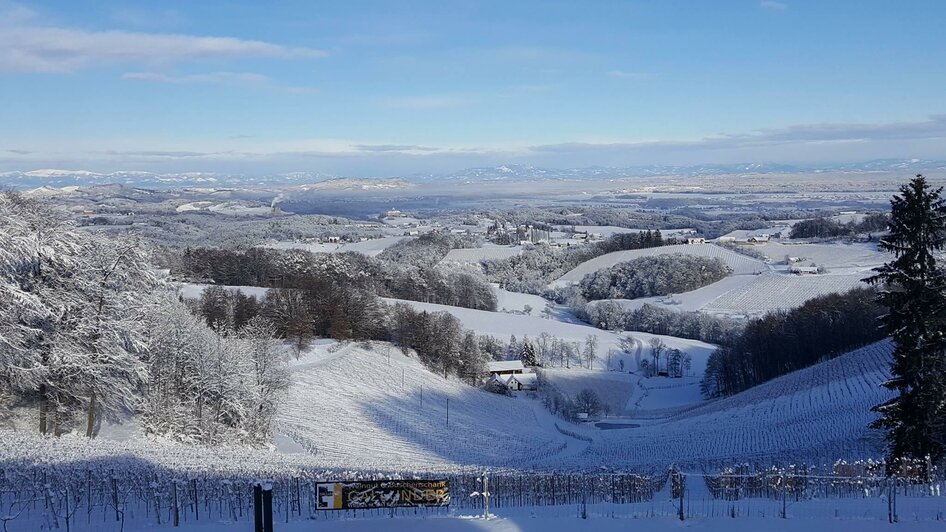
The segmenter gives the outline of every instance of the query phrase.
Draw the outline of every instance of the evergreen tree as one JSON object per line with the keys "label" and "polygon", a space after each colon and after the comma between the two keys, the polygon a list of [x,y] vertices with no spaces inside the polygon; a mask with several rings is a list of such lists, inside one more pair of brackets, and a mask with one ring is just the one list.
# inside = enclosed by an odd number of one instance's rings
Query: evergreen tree
{"label": "evergreen tree", "polygon": [[519,343],[516,338],[515,335],[511,335],[507,347],[506,360],[514,360],[519,357],[520,353],[520,347]]}
{"label": "evergreen tree", "polygon": [[867,282],[884,285],[879,299],[889,310],[882,322],[894,340],[895,348],[890,380],[883,385],[897,392],[897,396],[874,409],[882,415],[872,426],[887,429],[890,458],[922,458],[929,456],[935,461],[943,457],[944,443],[935,439],[937,421],[946,415],[946,327],[944,321],[946,310],[946,275],[938,266],[935,255],[946,247],[946,204],[941,196],[942,188],[933,190],[921,175],[900,188],[900,195],[892,198],[889,234],[880,241],[880,249],[894,253],[894,260],[876,269],[877,273]]}
{"label": "evergreen tree", "polygon": [[535,348],[532,343],[525,339],[523,339],[520,356],[520,360],[524,366],[537,366],[538,362]]}

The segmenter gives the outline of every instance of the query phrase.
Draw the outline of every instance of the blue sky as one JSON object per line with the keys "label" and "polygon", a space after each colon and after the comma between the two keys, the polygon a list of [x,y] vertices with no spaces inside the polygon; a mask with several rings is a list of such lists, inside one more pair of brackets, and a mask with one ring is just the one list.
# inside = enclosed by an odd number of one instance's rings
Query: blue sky
{"label": "blue sky", "polygon": [[846,162],[892,157],[946,158],[946,1],[698,0],[561,2],[547,1],[452,2],[310,1],[0,2],[0,171],[49,167],[96,170],[221,171],[253,174],[304,171],[373,176],[452,171],[471,166],[515,163],[562,167],[749,162],[809,163]]}

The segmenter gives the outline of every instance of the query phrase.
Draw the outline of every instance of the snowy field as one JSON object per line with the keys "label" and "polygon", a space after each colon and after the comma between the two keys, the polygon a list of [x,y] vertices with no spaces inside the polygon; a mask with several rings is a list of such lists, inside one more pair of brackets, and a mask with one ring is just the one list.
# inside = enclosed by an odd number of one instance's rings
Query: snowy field
{"label": "snowy field", "polygon": [[892,255],[877,251],[875,245],[867,244],[790,244],[775,242],[769,242],[764,244],[752,245],[750,248],[766,255],[773,262],[783,262],[786,256],[800,258],[799,265],[807,265],[811,263],[824,267],[833,272],[857,272],[872,269],[892,259]]}
{"label": "snowy field", "polygon": [[[621,519],[604,516],[584,520],[572,515],[558,518],[540,518],[529,515],[520,517],[501,517],[485,521],[472,516],[452,518],[426,519],[364,520],[343,520],[327,523],[319,523],[319,530],[346,532],[360,532],[377,530],[431,532],[560,532],[577,531],[622,532],[632,529],[660,532],[665,531],[687,530],[713,532],[817,532],[833,530],[846,526],[864,532],[877,532],[894,530],[913,531],[939,531],[943,523],[935,521],[909,521],[892,526],[881,520],[851,520],[847,521],[799,519],[787,520],[772,518],[750,518],[735,520],[726,517],[704,518],[681,522],[670,517],[648,519],[638,518]],[[195,531],[215,532],[225,530],[252,530],[251,524],[241,527],[228,528],[224,526],[194,527]],[[291,523],[279,529],[291,532],[309,530],[311,525],[306,523]]]}
{"label": "snowy field", "polygon": [[612,368],[617,367],[622,359],[627,369],[637,368],[633,354],[621,355],[620,338],[627,333],[645,344],[655,337],[662,339],[669,348],[677,348],[690,354],[693,360],[694,372],[700,374],[704,371],[706,361],[716,346],[699,341],[639,332],[619,333],[603,330],[577,323],[566,323],[533,315],[529,316],[469,309],[451,306],[385,298],[388,303],[400,302],[410,305],[418,310],[432,312],[448,312],[458,318],[463,327],[479,334],[491,335],[505,342],[514,334],[519,340],[526,336],[533,340],[544,332],[563,340],[583,344],[589,335],[596,336],[598,341],[597,358],[595,362],[595,369],[607,369],[607,354],[610,348],[616,353],[612,358]]}
{"label": "snowy field", "polygon": [[[731,276],[696,290],[680,294],[635,299],[631,300],[621,299],[610,300],[629,310],[637,309],[646,304],[662,309],[688,312],[701,311],[712,315],[736,317],[757,316],[776,310],[789,310],[800,306],[810,299],[833,293],[842,293],[860,286],[866,286],[862,280],[868,275],[863,273],[832,275],[789,275],[771,272],[758,275]],[[593,301],[588,305],[599,305],[604,301]]]}
{"label": "snowy field", "polygon": [[210,286],[218,286],[231,291],[237,291],[241,292],[245,295],[254,297],[261,301],[265,298],[266,294],[270,288],[251,286],[240,286],[212,285],[196,283],[175,283],[179,293],[184,299],[200,299],[204,290]]}
{"label": "snowy field", "polygon": [[370,350],[348,344],[340,349],[315,346],[293,365],[293,382],[287,407],[279,418],[280,431],[295,443],[284,448],[291,452],[309,451],[320,466],[357,469],[418,470],[442,469],[454,465],[476,465],[498,467],[526,466],[565,454],[580,442],[556,432],[553,418],[537,402],[521,397],[511,398],[483,392],[466,384],[431,373],[418,362],[390,346]]}
{"label": "snowy field", "polygon": [[494,290],[497,296],[497,309],[501,312],[526,312],[527,305],[531,310],[531,315],[536,316],[541,316],[544,309],[548,306],[555,306],[553,303],[540,296],[535,295],[509,291],[499,288],[497,283],[493,283]]}
{"label": "snowy field", "polygon": [[890,392],[880,386],[888,377],[892,343],[883,341],[802,370],[778,378],[736,395],[706,403],[679,414],[649,423],[642,419],[640,428],[592,432],[593,442],[583,454],[574,458],[575,465],[608,464],[612,467],[638,467],[650,463],[688,465],[732,462],[732,458],[759,460],[803,460],[815,464],[829,464],[839,458],[855,459],[879,456],[882,446],[882,434],[866,427],[876,416],[869,408],[890,398]]}
{"label": "snowy field", "polygon": [[613,252],[589,260],[579,265],[552,283],[553,286],[560,286],[579,282],[587,275],[608,267],[642,257],[680,253],[709,258],[719,258],[732,269],[734,275],[753,274],[768,271],[769,267],[763,262],[712,244],[679,244],[652,248]]}
{"label": "snowy field", "polygon": [[478,264],[483,261],[488,260],[500,260],[519,255],[522,251],[521,246],[503,246],[490,245],[478,248],[451,249],[442,260],[440,264],[451,263]]}
{"label": "snowy field", "polygon": [[[638,229],[613,226],[594,226],[579,225],[575,226],[557,226],[557,232],[563,233],[567,230],[574,229],[575,232],[581,232],[596,233],[600,234],[603,238],[607,238],[616,234],[635,233],[640,233],[648,231],[648,229]],[[665,229],[660,231],[663,238],[678,237],[688,234],[694,233],[695,229]]]}
{"label": "snowy field", "polygon": [[332,253],[355,252],[363,254],[367,256],[376,256],[386,249],[407,237],[403,236],[388,236],[385,237],[350,243],[342,243],[338,244],[330,243],[305,243],[285,241],[265,245],[264,247],[275,249],[298,249],[308,251],[315,253]]}
{"label": "snowy field", "polygon": [[777,310],[786,310],[798,307],[810,299],[832,293],[842,293],[857,287],[867,286],[862,281],[867,275],[863,274],[795,276],[771,273],[752,277],[750,282],[743,283],[724,293],[699,309],[710,314],[721,315],[737,315],[754,316]]}

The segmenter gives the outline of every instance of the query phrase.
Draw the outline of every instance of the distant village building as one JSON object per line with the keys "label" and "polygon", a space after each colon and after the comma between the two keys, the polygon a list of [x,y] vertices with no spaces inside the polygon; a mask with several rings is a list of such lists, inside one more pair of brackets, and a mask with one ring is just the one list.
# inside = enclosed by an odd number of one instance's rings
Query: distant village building
{"label": "distant village building", "polygon": [[748,238],[748,243],[766,243],[770,241],[771,236],[766,233],[762,233],[757,235],[753,235]]}
{"label": "distant village building", "polygon": [[406,215],[400,211],[400,210],[392,208],[385,213],[385,217],[388,218],[394,218],[403,217]]}
{"label": "distant village building", "polygon": [[331,243],[341,243],[341,237],[335,236],[331,236],[327,237],[326,242]]}
{"label": "distant village building", "polygon": [[685,240],[687,244],[705,244],[705,238],[699,237],[689,237]]}
{"label": "distant village building", "polygon": [[543,227],[530,224],[526,224],[517,226],[517,231],[518,239],[520,242],[524,241],[532,243],[547,242],[551,240],[551,231],[549,227]]}

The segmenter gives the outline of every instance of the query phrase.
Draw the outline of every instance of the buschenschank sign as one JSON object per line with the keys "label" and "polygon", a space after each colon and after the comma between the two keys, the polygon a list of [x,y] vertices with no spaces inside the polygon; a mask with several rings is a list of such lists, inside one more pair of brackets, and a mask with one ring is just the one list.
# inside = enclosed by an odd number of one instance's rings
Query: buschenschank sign
{"label": "buschenschank sign", "polygon": [[390,480],[384,481],[335,482],[316,483],[317,497],[316,504],[318,510],[369,509],[376,508],[448,506],[450,501],[449,480]]}

